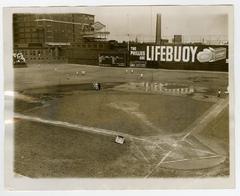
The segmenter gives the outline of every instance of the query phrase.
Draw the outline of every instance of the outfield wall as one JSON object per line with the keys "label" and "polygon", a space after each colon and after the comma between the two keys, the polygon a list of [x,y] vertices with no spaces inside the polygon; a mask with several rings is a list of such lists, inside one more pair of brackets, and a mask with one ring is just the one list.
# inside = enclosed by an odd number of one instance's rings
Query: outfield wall
{"label": "outfield wall", "polygon": [[[76,47],[74,48],[68,48],[67,57],[69,63],[86,64],[90,65],[111,66],[122,66],[139,67],[154,68],[186,70],[199,70],[222,71],[228,71],[228,45],[207,45],[195,44],[175,45],[171,44],[167,45],[143,44],[137,43],[129,45],[129,53],[127,48],[121,49],[116,48],[112,49],[111,48],[93,49],[84,49]],[[109,63],[109,56],[113,59],[123,59],[124,66],[122,62],[120,63]]]}
{"label": "outfield wall", "polygon": [[228,46],[224,45],[196,45],[192,44],[184,45],[165,45],[143,44],[137,44],[135,45],[130,45],[129,58],[130,66],[135,67],[142,67],[157,68],[172,69],[195,70],[200,70],[223,71],[228,71]]}

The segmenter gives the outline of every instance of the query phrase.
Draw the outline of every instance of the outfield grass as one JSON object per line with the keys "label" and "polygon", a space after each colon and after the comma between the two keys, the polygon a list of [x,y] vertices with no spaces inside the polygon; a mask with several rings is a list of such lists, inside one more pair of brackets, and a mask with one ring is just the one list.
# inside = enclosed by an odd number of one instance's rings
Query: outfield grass
{"label": "outfield grass", "polygon": [[[198,101],[194,100],[189,97],[166,96],[160,95],[146,94],[123,92],[107,90],[101,91],[84,91],[78,92],[55,99],[50,102],[49,106],[36,109],[30,112],[26,112],[27,115],[40,117],[44,119],[49,119],[67,122],[117,131],[139,136],[148,136],[179,133],[186,129],[193,121],[204,113],[212,104],[212,103]],[[129,106],[133,105],[137,105],[134,112],[121,110],[122,105],[120,105],[120,110],[111,106],[111,104],[128,104]]]}
{"label": "outfield grass", "polygon": [[[14,69],[14,78],[15,82],[14,89],[18,91],[31,88],[51,86],[54,85],[73,84],[86,83],[93,82],[93,80],[103,82],[117,82],[142,81],[172,82],[177,83],[191,85],[205,86],[215,93],[218,88],[226,89],[228,85],[228,73],[212,72],[180,71],[176,70],[172,71],[165,70],[151,69],[141,68],[133,69],[134,73],[130,73],[130,68],[119,68],[105,67],[91,66],[71,64],[50,64],[48,65],[31,65],[28,68]],[[8,89],[8,85],[11,82],[5,82],[6,89]],[[80,74],[83,69],[87,73],[84,75]],[[139,76],[142,72],[143,77],[141,80]],[[126,73],[126,69],[129,69],[128,73]],[[77,76],[76,72],[80,73]]]}
{"label": "outfield grass", "polygon": [[[115,144],[113,138],[86,133],[42,124],[24,121],[20,121],[16,124],[15,139],[15,172],[32,177],[56,177],[67,176],[72,177],[77,176],[88,177],[95,176],[93,177],[101,176],[101,172],[108,171],[108,165],[115,161],[129,152],[129,143],[122,145]],[[112,174],[110,170],[108,174]]]}

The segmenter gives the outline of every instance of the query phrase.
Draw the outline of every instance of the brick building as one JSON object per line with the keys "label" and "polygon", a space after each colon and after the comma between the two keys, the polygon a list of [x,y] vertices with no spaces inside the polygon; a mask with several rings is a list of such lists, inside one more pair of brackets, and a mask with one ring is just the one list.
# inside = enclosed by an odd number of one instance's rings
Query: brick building
{"label": "brick building", "polygon": [[104,31],[105,26],[99,22],[95,23],[94,15],[77,13],[69,13],[65,14],[13,14],[13,32],[14,48],[14,52],[21,52],[24,56],[27,62],[42,62],[40,61],[47,62],[59,61],[63,62],[68,60],[68,56],[67,52],[69,48],[77,46],[81,48],[87,47],[89,48],[93,47],[95,49],[100,48],[104,48],[104,42],[99,43],[99,41],[106,40],[106,36],[109,32]]}

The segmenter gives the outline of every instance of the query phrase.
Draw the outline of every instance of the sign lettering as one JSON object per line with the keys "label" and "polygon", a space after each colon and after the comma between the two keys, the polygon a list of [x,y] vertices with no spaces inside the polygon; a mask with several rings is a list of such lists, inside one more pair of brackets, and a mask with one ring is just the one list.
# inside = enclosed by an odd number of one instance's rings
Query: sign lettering
{"label": "sign lettering", "polygon": [[158,62],[181,62],[185,63],[206,62],[214,62],[219,60],[226,59],[227,50],[224,47],[214,48],[209,47],[203,48],[199,46],[189,45],[162,45],[164,46],[158,45],[138,45],[136,46],[132,46],[131,45],[129,55],[130,53],[130,60],[133,61],[144,61],[149,62],[147,61]]}

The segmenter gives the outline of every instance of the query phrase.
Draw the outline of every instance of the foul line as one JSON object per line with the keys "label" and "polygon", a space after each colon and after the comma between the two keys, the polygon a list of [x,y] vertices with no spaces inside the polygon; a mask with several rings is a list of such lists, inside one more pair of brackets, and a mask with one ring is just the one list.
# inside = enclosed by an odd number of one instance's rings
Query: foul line
{"label": "foul line", "polygon": [[136,140],[144,142],[149,142],[147,143],[156,144],[150,140],[149,140],[135,136],[128,134],[120,132],[104,129],[94,127],[86,126],[79,124],[74,124],[62,121],[49,120],[40,118],[39,117],[29,116],[17,113],[15,113],[14,116],[15,118],[36,122],[53,125],[56,126],[64,127],[74,129],[80,131],[94,133],[102,135],[113,136],[121,135],[122,136],[131,140]]}
{"label": "foul line", "polygon": [[149,163],[150,163],[146,156],[144,154],[140,149],[136,143],[132,140],[133,144],[134,147],[135,145],[136,150],[140,153],[138,154],[142,154],[141,155],[146,162]]}
{"label": "foul line", "polygon": [[204,153],[209,154],[215,155],[217,154],[209,151],[203,150],[202,150],[194,148],[190,148],[195,151]]}
{"label": "foul line", "polygon": [[[164,161],[174,150],[178,145],[177,143],[180,141],[185,141],[186,138],[195,131],[200,129],[204,126],[209,123],[210,120],[218,115],[228,104],[228,99],[224,99],[219,101],[215,104],[206,112],[191,125],[189,130],[183,137],[171,146],[173,149],[166,153],[164,156],[156,166],[150,171],[149,171],[145,177],[146,178],[147,178],[152,175],[152,174]],[[194,125],[195,125],[196,123],[196,126],[191,126]],[[199,122],[201,123],[198,123]]]}
{"label": "foul line", "polygon": [[148,178],[155,170],[156,169],[161,165],[164,161],[172,152],[172,150],[168,152],[167,152],[158,164],[143,178]]}
{"label": "foul line", "polygon": [[197,159],[198,160],[207,159],[214,158],[223,157],[225,156],[216,155],[214,156],[200,157],[199,158],[185,159],[181,159],[177,160],[169,161],[162,162],[162,164],[167,163],[172,163],[186,161]]}

